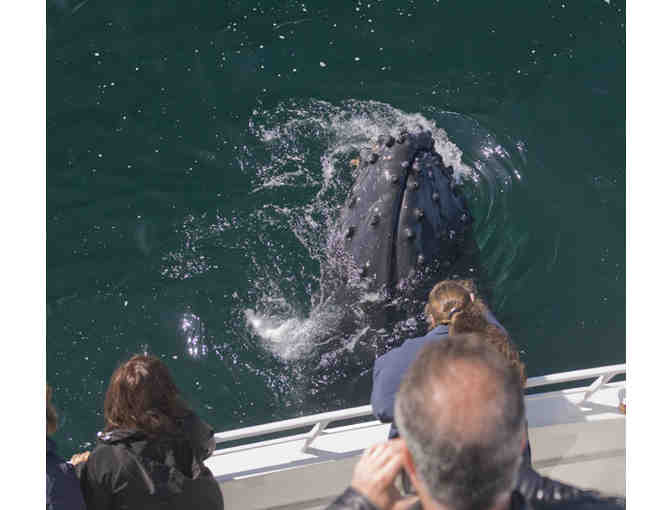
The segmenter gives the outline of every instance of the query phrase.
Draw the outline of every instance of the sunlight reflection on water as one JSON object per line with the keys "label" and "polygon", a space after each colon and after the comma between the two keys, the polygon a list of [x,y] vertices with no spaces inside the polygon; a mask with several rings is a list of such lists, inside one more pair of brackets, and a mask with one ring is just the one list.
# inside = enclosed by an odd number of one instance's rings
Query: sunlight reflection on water
{"label": "sunlight reflection on water", "polygon": [[204,327],[200,318],[191,312],[183,314],[180,320],[178,333],[183,339],[187,354],[193,358],[199,358],[207,355],[208,348],[204,340]]}

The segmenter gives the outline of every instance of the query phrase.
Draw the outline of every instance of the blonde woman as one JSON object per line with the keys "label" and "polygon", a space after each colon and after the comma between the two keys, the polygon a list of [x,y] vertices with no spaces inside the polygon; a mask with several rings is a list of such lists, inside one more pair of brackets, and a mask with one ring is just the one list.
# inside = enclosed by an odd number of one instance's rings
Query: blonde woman
{"label": "blonde woman", "polygon": [[384,423],[391,423],[390,438],[398,437],[398,433],[394,420],[394,400],[404,374],[422,347],[426,344],[460,334],[471,333],[479,333],[504,356],[520,375],[521,383],[525,383],[526,378],[524,365],[520,360],[517,348],[511,341],[507,332],[490,311],[482,299],[478,296],[474,282],[470,280],[444,280],[435,285],[429,295],[425,311],[430,330],[425,336],[408,339],[400,346],[389,351],[375,361],[373,372],[373,386],[371,400],[374,415]]}

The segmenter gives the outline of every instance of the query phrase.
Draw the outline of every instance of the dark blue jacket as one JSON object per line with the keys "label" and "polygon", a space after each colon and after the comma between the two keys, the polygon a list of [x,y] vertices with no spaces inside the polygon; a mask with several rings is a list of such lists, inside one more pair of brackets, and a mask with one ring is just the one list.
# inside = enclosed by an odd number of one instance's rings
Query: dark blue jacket
{"label": "dark blue jacket", "polygon": [[47,510],[84,510],[86,509],[80,487],[80,483],[74,471],[74,467],[56,454],[56,445],[54,441],[47,437],[46,442],[46,506]]}
{"label": "dark blue jacket", "polygon": [[[383,423],[391,423],[389,438],[399,437],[399,433],[394,422],[394,408],[395,398],[404,375],[424,345],[449,337],[449,327],[445,325],[438,325],[422,337],[418,337],[407,340],[400,346],[389,351],[377,359],[374,364],[371,403],[374,415]],[[528,440],[524,453],[524,465],[529,465],[531,461],[531,448]],[[505,331],[502,325],[488,312],[488,321]]]}
{"label": "dark blue jacket", "polygon": [[[449,326],[440,324],[428,332],[425,336],[408,339],[400,346],[389,351],[377,359],[374,364],[373,375],[373,385],[371,397],[371,404],[373,408],[373,413],[382,423],[393,423],[390,432],[390,437],[397,437],[398,433],[393,421],[395,396],[400,386],[402,378],[422,347],[427,344],[449,336]],[[496,326],[506,333],[506,330],[489,309],[485,310],[485,318],[488,322]]]}
{"label": "dark blue jacket", "polygon": [[420,350],[423,346],[447,337],[449,333],[449,327],[445,325],[438,325],[422,337],[418,337],[407,340],[400,346],[389,351],[375,361],[373,371],[373,385],[371,397],[371,403],[374,415],[383,423],[393,423],[389,433],[391,438],[398,436],[398,432],[393,421],[395,396],[400,386],[403,377]]}

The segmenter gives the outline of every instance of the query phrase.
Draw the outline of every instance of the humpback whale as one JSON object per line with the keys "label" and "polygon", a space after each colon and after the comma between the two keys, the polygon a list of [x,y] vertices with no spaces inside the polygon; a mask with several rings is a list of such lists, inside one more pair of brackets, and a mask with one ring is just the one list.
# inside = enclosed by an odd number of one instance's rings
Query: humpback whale
{"label": "humpback whale", "polygon": [[[473,218],[452,169],[437,151],[432,132],[414,126],[394,129],[374,140],[359,152],[358,164],[352,171],[352,184],[339,193],[337,210],[327,224],[326,243],[320,261],[320,295],[314,295],[309,319],[271,322],[250,312],[245,315],[254,328],[271,328],[273,346],[282,346],[285,358],[292,358],[305,390],[300,393],[305,401],[319,395],[319,407],[325,402],[345,405],[370,393],[371,370],[375,358],[403,339],[419,335],[424,327],[421,318],[430,288],[439,281],[448,278],[478,278],[478,250],[473,239]],[[289,342],[277,341],[289,337]]]}
{"label": "humpback whale", "polygon": [[310,316],[306,319],[275,320],[246,310],[246,319],[270,344],[275,352],[282,352],[281,357],[294,360],[305,370],[304,375],[319,373],[316,377],[308,377],[312,391],[334,391],[335,395],[343,395],[345,379],[351,395],[360,394],[353,385],[369,383],[370,377],[361,377],[372,365],[376,357],[402,339],[419,335],[424,327],[422,317],[429,290],[440,280],[451,278],[479,278],[479,253],[473,238],[473,219],[451,165],[445,164],[430,131],[414,127],[393,128],[360,151],[357,166],[346,173],[350,185],[339,190],[336,209],[326,225],[326,239],[320,254],[320,279],[319,294],[312,294]]}
{"label": "humpback whale", "polygon": [[367,288],[382,292],[386,296],[392,296],[409,289],[425,288],[455,271],[456,265],[467,254],[477,256],[477,249],[471,233],[472,216],[457,186],[452,165],[447,167],[437,150],[431,132],[419,128],[412,132],[403,128],[397,133],[379,137],[372,147],[361,150],[358,166],[354,171],[355,182],[334,226],[328,246],[336,255],[332,258],[347,266],[347,279],[351,282],[365,282]]}

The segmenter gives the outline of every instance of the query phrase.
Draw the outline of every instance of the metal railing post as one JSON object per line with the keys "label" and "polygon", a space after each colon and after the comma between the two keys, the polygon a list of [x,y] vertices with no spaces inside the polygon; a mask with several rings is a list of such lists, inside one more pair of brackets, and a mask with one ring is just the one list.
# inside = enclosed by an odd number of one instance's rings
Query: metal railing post
{"label": "metal railing post", "polygon": [[580,403],[584,403],[597,391],[604,385],[611,381],[619,372],[609,372],[611,373],[604,374],[598,377],[589,387],[586,391]]}
{"label": "metal railing post", "polygon": [[301,448],[301,452],[305,453],[314,440],[318,437],[331,421],[322,421],[317,423],[316,423],[309,433],[304,443]]}

